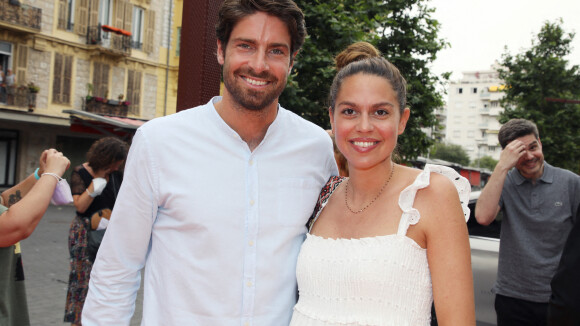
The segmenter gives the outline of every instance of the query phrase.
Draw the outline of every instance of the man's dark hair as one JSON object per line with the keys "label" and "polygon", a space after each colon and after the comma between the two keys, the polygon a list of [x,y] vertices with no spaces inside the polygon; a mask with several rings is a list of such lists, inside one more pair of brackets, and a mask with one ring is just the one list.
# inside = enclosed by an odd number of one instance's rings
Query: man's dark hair
{"label": "man's dark hair", "polygon": [[234,26],[242,19],[257,12],[263,12],[267,14],[278,18],[286,24],[291,38],[291,55],[300,49],[304,42],[306,35],[306,28],[303,13],[293,0],[224,0],[219,10],[218,19],[216,26],[216,34],[217,38],[221,43],[224,52]]}
{"label": "man's dark hair", "polygon": [[511,119],[501,127],[498,135],[498,139],[503,150],[511,142],[516,139],[525,136],[532,134],[534,135],[536,139],[539,139],[539,133],[536,125],[532,122],[528,120],[524,119]]}

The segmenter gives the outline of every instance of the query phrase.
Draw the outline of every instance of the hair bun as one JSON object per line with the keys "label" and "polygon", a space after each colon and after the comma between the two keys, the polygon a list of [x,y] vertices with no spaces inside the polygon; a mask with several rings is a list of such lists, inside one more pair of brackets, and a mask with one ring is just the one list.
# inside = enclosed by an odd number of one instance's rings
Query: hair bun
{"label": "hair bun", "polygon": [[337,71],[339,71],[347,65],[353,62],[375,57],[381,57],[381,52],[368,42],[364,42],[360,41],[362,42],[357,42],[350,45],[344,50],[337,55],[335,59],[336,67]]}

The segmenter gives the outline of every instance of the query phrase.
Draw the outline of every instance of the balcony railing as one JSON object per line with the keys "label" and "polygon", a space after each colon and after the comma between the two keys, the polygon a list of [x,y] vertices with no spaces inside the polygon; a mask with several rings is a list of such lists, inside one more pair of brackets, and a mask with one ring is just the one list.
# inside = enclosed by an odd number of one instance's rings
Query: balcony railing
{"label": "balcony railing", "polygon": [[18,86],[12,85],[5,88],[6,92],[0,100],[0,101],[7,105],[22,108],[27,108],[32,112],[32,108],[36,107],[36,97],[38,90],[33,91],[27,86]]}
{"label": "balcony railing", "polygon": [[83,110],[89,112],[104,115],[125,117],[127,116],[129,103],[125,101],[120,101],[107,99],[96,97],[89,98],[85,98],[83,102],[84,105]]}
{"label": "balcony railing", "polygon": [[131,36],[118,34],[111,32],[107,32],[103,30],[101,25],[97,25],[88,28],[87,40],[87,44],[92,45],[96,45],[102,52],[107,53],[112,55],[125,56],[130,56],[131,52]]}
{"label": "balcony railing", "polygon": [[42,9],[23,4],[16,0],[0,0],[0,22],[12,25],[33,29],[40,32],[41,26]]}

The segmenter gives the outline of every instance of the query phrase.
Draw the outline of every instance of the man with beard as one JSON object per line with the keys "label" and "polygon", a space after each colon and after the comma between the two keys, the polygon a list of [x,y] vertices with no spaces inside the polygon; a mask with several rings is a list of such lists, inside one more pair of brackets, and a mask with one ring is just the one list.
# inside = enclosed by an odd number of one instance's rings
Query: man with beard
{"label": "man with beard", "polygon": [[314,208],[319,192],[330,176],[337,174],[331,141],[325,131],[281,107],[278,100],[306,34],[302,12],[292,0],[225,0],[220,9],[217,27],[217,60],[221,64],[225,88],[222,97],[215,97],[205,105],[153,120],[140,127],[133,140],[125,168],[125,176],[111,220],[92,271],[88,294],[83,311],[82,325],[129,325],[140,280],[140,271],[145,265],[143,322],[152,325],[288,325],[296,299],[296,259],[306,231],[305,225]]}
{"label": "man with beard", "polygon": [[481,193],[476,206],[475,215],[479,224],[488,225],[493,221],[500,210],[503,212],[497,280],[493,289],[496,295],[495,304],[498,325],[546,325],[547,319],[548,303],[551,293],[550,282],[555,274],[566,239],[576,221],[574,216],[580,205],[580,176],[569,171],[554,167],[544,161],[541,142],[536,124],[524,119],[512,119],[502,126],[497,137],[503,149],[499,160],[487,184]]}

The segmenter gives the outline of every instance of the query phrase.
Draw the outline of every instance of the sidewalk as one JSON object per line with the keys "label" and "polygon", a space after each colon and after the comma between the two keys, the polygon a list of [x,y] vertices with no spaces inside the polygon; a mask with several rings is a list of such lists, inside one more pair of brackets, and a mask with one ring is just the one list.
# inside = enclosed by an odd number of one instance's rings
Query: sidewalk
{"label": "sidewalk", "polygon": [[[73,205],[60,207],[50,206],[36,229],[29,238],[21,242],[22,255],[30,320],[32,326],[65,325],[71,325],[63,322],[64,310],[69,273],[68,233],[70,224],[75,214]],[[130,326],[140,326],[142,311],[142,288],[138,294],[135,314]]]}

